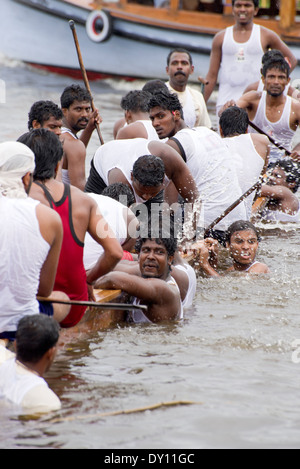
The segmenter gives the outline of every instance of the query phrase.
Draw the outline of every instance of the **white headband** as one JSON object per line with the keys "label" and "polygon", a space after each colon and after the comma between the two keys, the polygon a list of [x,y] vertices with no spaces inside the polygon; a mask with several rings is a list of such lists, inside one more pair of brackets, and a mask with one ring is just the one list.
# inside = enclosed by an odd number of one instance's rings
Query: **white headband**
{"label": "white headband", "polygon": [[23,184],[22,179],[28,172],[33,173],[35,166],[35,160],[34,153],[25,145],[19,142],[5,142],[0,144],[0,194],[12,198],[25,198],[27,195]]}

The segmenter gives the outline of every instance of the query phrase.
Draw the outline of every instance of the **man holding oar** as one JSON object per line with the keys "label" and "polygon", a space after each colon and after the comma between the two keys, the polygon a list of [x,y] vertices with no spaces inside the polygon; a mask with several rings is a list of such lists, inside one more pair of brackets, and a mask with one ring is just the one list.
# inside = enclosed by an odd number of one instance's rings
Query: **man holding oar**
{"label": "man holding oar", "polygon": [[[265,89],[261,92],[255,91],[251,91],[243,95],[235,102],[231,101],[227,103],[227,107],[235,104],[239,107],[246,109],[250,120],[250,131],[255,132],[256,130],[251,129],[251,121],[259,129],[285,148],[288,152],[292,152],[291,143],[300,122],[300,102],[290,97],[285,95],[284,91],[287,85],[290,81],[290,68],[287,62],[284,58],[276,57],[266,62],[262,69],[262,78]],[[285,152],[272,144],[271,148],[269,161],[272,163],[285,156]],[[296,159],[299,156],[295,153],[290,156]]]}
{"label": "man holding oar", "polygon": [[[182,113],[182,107],[176,94],[160,91],[154,94],[150,102],[150,118],[155,129],[161,139],[168,138],[166,146],[171,146],[184,160],[195,180],[203,205],[204,229],[242,195],[235,169],[231,160],[231,156],[224,142],[218,134],[204,126],[190,129],[186,125]],[[238,219],[246,219],[245,203],[241,202],[233,211],[222,220],[209,235],[224,243],[226,230],[230,223]]]}
{"label": "man holding oar", "polygon": [[131,311],[128,318],[128,322],[137,323],[156,323],[164,321],[171,321],[183,319],[183,309],[178,285],[171,275],[171,268],[172,262],[177,246],[177,242],[175,238],[171,236],[164,238],[161,236],[151,236],[151,227],[147,236],[142,237],[138,240],[136,248],[139,255],[139,264],[141,275],[134,275],[124,272],[112,272],[99,279],[96,284],[96,288],[109,289],[119,289],[126,293],[132,297],[131,301],[136,305],[140,304],[148,307],[147,311],[137,310]]}
{"label": "man holding oar", "polygon": [[[265,136],[260,134],[248,133],[249,120],[247,111],[236,106],[231,106],[221,114],[219,123],[220,129],[220,133],[232,156],[232,162],[236,169],[240,186],[244,193],[263,176],[268,165],[269,147],[269,139]],[[250,220],[253,201],[255,196],[254,190],[245,201],[247,213],[247,219]]]}
{"label": "man holding oar", "polygon": [[296,194],[300,185],[300,164],[288,159],[284,159],[272,164],[267,173],[265,182],[262,186],[259,193],[260,197],[266,198],[266,204],[261,214],[261,218],[266,221],[273,222],[295,223],[299,223],[300,219],[300,207],[298,195]]}
{"label": "man holding oar", "polygon": [[[61,107],[64,115],[61,139],[63,143],[64,153],[62,165],[62,175],[63,181],[81,189],[84,190],[86,179],[85,171],[86,149],[92,134],[95,129],[95,122],[100,123],[100,118],[97,109],[92,113],[92,98],[89,92],[78,85],[72,85],[65,88],[61,96]],[[83,131],[79,139],[76,134],[81,131]]]}
{"label": "man holding oar", "polygon": [[[33,176],[34,181],[30,191],[30,196],[58,212],[63,223],[64,231],[63,240],[54,287],[65,292],[71,300],[87,301],[90,296],[93,300],[92,284],[97,278],[113,269],[117,263],[122,257],[123,251],[115,236],[99,211],[97,203],[90,197],[77,188],[58,181],[56,177],[60,161],[63,155],[63,147],[56,135],[44,129],[36,129],[22,136],[20,140],[28,146],[35,154],[36,167]],[[87,231],[105,250],[94,267],[86,273],[83,261],[84,238]],[[85,313],[86,306],[72,306],[71,311],[61,324],[64,327],[71,327],[77,324]]]}

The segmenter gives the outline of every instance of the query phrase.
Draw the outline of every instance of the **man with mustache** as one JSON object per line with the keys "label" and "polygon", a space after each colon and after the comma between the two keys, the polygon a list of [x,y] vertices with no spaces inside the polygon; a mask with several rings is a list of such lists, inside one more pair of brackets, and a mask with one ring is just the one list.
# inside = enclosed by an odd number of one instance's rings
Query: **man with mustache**
{"label": "man with mustache", "polygon": [[187,85],[188,80],[190,75],[194,72],[194,68],[191,55],[186,49],[177,49],[170,52],[167,58],[167,64],[166,71],[169,76],[169,80],[166,84],[168,88],[172,93],[176,93],[180,101],[183,108],[184,118],[188,127],[192,128],[198,126],[205,126],[211,129],[211,122],[202,93],[195,89]]}
{"label": "man with mustache", "polygon": [[[100,123],[100,120],[97,109],[93,113],[91,106],[92,99],[89,93],[83,88],[78,85],[72,85],[65,88],[60,98],[63,115],[63,126],[61,130],[61,140],[63,144],[64,152],[62,167],[62,178],[63,182],[77,187],[83,191],[86,183],[85,167],[86,153],[86,148],[92,134],[95,129],[95,123]],[[81,131],[83,131],[79,139],[76,134]]]}
{"label": "man with mustache", "polygon": [[178,285],[171,275],[171,267],[177,246],[177,240],[173,237],[164,238],[157,232],[158,236],[152,235],[150,229],[147,236],[139,238],[136,247],[139,258],[139,266],[141,275],[133,275],[126,272],[114,271],[102,277],[96,282],[95,287],[102,289],[120,289],[132,297],[131,303],[145,305],[148,307],[148,311],[136,310],[129,312],[128,322],[135,323],[158,323],[164,321],[172,321],[182,319],[183,315],[183,309]]}

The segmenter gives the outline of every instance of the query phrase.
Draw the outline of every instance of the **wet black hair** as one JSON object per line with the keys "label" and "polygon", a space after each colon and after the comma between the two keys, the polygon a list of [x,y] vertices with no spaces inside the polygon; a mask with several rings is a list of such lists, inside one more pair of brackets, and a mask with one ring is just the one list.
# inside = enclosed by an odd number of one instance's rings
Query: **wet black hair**
{"label": "wet black hair", "polygon": [[139,112],[148,112],[149,108],[149,103],[151,96],[149,92],[141,90],[133,90],[135,91],[131,91],[121,99],[121,108],[126,111]]}
{"label": "wet black hair", "polygon": [[33,179],[43,181],[55,177],[55,170],[59,162],[63,156],[63,146],[57,135],[46,129],[41,128],[37,129],[33,129],[19,137],[18,142],[25,144],[32,150],[35,156],[35,169],[33,175]]}
{"label": "wet black hair", "polygon": [[255,225],[248,221],[244,220],[239,220],[232,223],[227,230],[226,235],[226,240],[229,244],[230,243],[232,235],[236,232],[252,230],[255,234],[259,242],[261,240],[260,237],[259,233]]}
{"label": "wet black hair", "polygon": [[58,323],[51,317],[41,314],[31,315],[23,317],[18,324],[16,335],[16,358],[23,363],[36,363],[43,357],[46,352],[57,344],[59,337],[59,332],[60,328]]}
{"label": "wet black hair", "polygon": [[283,169],[286,174],[286,182],[289,183],[295,183],[295,186],[290,190],[294,193],[295,193],[297,192],[300,186],[300,164],[292,160],[292,159],[287,158],[285,159],[279,160],[269,165],[268,169],[271,169],[277,167]]}
{"label": "wet black hair", "polygon": [[151,186],[156,187],[162,184],[164,180],[165,174],[165,167],[162,159],[153,155],[143,155],[136,160],[133,166],[132,174],[133,178],[141,184],[141,185],[150,187]]}
{"label": "wet black hair", "polygon": [[248,128],[249,123],[249,119],[248,114],[246,110],[235,106],[231,106],[222,112],[219,120],[219,124],[222,131],[224,137],[227,137],[235,135],[241,135],[246,133]]}
{"label": "wet black hair", "polygon": [[76,101],[82,102],[83,101],[92,102],[92,99],[90,93],[84,88],[79,85],[73,84],[65,88],[60,98],[61,106],[62,108],[66,108],[67,109]]}
{"label": "wet black hair", "polygon": [[33,121],[36,120],[42,127],[44,122],[48,120],[52,115],[55,119],[59,120],[63,118],[63,114],[61,108],[53,102],[48,100],[44,101],[45,100],[41,100],[36,102],[32,105],[28,115],[28,128],[30,131],[33,127]]}
{"label": "wet black hair", "polygon": [[172,93],[168,90],[161,89],[154,92],[150,100],[149,105],[149,109],[151,109],[155,107],[160,107],[164,110],[166,110],[172,112],[179,111],[182,119],[183,117],[183,111],[182,106],[177,95],[178,94]]}
{"label": "wet black hair", "polygon": [[145,91],[149,92],[151,94],[156,91],[160,89],[163,89],[168,90],[167,86],[166,85],[164,81],[157,79],[153,79],[155,80],[150,80],[143,86],[142,90]]}
{"label": "wet black hair", "polygon": [[262,72],[263,77],[266,77],[267,72],[271,69],[276,69],[284,73],[286,73],[287,77],[289,77],[291,71],[290,66],[283,56],[283,59],[279,56],[275,56],[266,60],[262,67],[261,74]]}
{"label": "wet black hair", "polygon": [[134,194],[131,188],[126,184],[119,182],[112,184],[108,186],[103,190],[101,194],[109,197],[122,203],[126,200],[126,204],[124,203],[127,207],[129,207],[133,204],[135,203],[135,199]]}

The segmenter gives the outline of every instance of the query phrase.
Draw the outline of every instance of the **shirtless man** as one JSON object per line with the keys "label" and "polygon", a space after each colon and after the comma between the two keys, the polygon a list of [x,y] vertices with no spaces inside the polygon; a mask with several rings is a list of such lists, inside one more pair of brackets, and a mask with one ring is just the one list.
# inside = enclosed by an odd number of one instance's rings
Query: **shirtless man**
{"label": "shirtless man", "polygon": [[[290,68],[286,60],[281,58],[275,58],[265,63],[262,70],[262,77],[265,89],[261,92],[255,91],[251,91],[243,95],[236,101],[236,105],[247,110],[249,118],[256,126],[283,146],[286,150],[291,151],[292,140],[300,122],[300,102],[290,97],[285,95],[284,91],[290,80],[289,74]],[[285,151],[277,148],[274,144],[271,144],[269,163],[275,162],[279,159],[285,156]],[[250,128],[251,133],[256,131]],[[297,153],[292,157],[297,158]]]}
{"label": "shirtless man", "polygon": [[[30,196],[48,207],[53,208],[52,213],[58,212],[62,220],[64,229],[63,241],[55,281],[55,287],[67,293],[71,300],[87,301],[89,297],[94,300],[92,285],[97,278],[113,269],[117,263],[122,257],[123,251],[115,236],[99,211],[97,203],[90,197],[77,188],[61,182],[55,178],[58,166],[63,154],[62,144],[54,134],[43,129],[36,129],[24,135],[20,138],[35,154],[36,166],[34,174],[34,180],[30,192]],[[84,240],[87,231],[96,241],[102,245],[104,252],[93,267],[86,273],[83,262],[83,256]],[[84,314],[87,306],[72,306],[70,312],[61,324],[64,327],[71,327],[77,324]]]}
{"label": "shirtless man", "polygon": [[[181,105],[177,96],[174,94],[161,91],[154,94],[150,102],[150,118],[160,138],[169,138],[165,146],[171,146],[182,157],[194,178],[203,204],[203,228],[206,228],[234,202],[242,195],[237,176],[229,151],[223,140],[217,133],[204,126],[192,129],[187,127],[183,118]],[[214,231],[209,237],[214,237],[224,244],[227,227],[236,219],[246,219],[245,203],[243,202],[216,226]]]}
{"label": "shirtless man", "polygon": [[[256,256],[259,245],[259,235],[254,225],[248,221],[243,221],[235,221],[229,228],[227,234],[227,248],[229,249],[230,255],[233,261],[233,265],[227,269],[226,273],[236,272],[254,274],[260,274],[269,273],[269,268],[263,263],[256,261]],[[211,239],[207,239],[197,244],[197,248],[199,255],[199,259],[198,261],[204,273],[215,278],[220,276],[215,267],[217,260],[218,253],[215,241]],[[211,260],[211,254],[213,254],[213,267]]]}
{"label": "shirtless man", "polygon": [[30,130],[38,128],[45,128],[53,132],[58,136],[62,135],[61,134],[62,123],[63,115],[62,111],[53,101],[41,101],[36,102],[32,105],[28,115],[28,129]]}
{"label": "shirtless man", "polygon": [[158,140],[158,137],[149,118],[149,102],[151,95],[149,92],[135,90],[137,91],[130,91],[121,101],[121,106],[125,113],[125,120],[127,125],[121,128],[118,132],[116,138],[117,139],[143,138],[151,140]]}
{"label": "shirtless man", "polygon": [[194,67],[191,54],[186,49],[175,49],[170,52],[167,58],[167,64],[166,71],[169,76],[169,80],[166,84],[169,90],[177,95],[182,105],[184,117],[187,126],[191,128],[198,126],[205,126],[211,129],[211,122],[203,95],[200,91],[194,89],[187,84],[190,76],[194,71]]}
{"label": "shirtless man", "polygon": [[[42,313],[53,317],[59,322],[63,321],[69,311],[69,306],[53,305],[47,302],[38,302],[36,296],[47,297],[54,297],[65,300],[69,299],[65,293],[53,292],[59,257],[62,243],[63,229],[60,217],[53,211],[28,197],[32,181],[32,177],[35,167],[35,155],[28,147],[18,142],[6,142],[0,144],[0,211],[2,223],[0,227],[1,237],[1,247],[0,276],[2,280],[0,284],[0,339],[13,340],[17,329],[18,322],[22,317]],[[56,136],[45,130],[56,140],[58,140]]]}
{"label": "shirtless man", "polygon": [[256,25],[253,21],[258,12],[259,0],[232,0],[232,10],[235,24],[217,33],[213,40],[211,53],[209,70],[205,80],[207,83],[204,92],[205,101],[207,102],[216,85],[219,74],[219,87],[217,103],[217,117],[221,107],[230,99],[237,100],[242,94],[247,85],[260,79],[261,60],[264,53],[269,49],[277,49],[282,51],[283,55],[289,59],[292,71],[298,62],[289,49],[276,33],[262,26]]}
{"label": "shirtless man", "polygon": [[282,222],[299,223],[300,219],[300,210],[299,199],[296,194],[300,185],[300,170],[299,163],[297,163],[288,159],[284,159],[272,164],[267,174],[266,182],[261,188],[259,195],[261,197],[266,198],[267,203],[261,215],[261,218],[266,221],[275,222]]}
{"label": "shirtless man", "polygon": [[137,310],[130,312],[128,321],[135,323],[157,323],[163,321],[172,321],[182,319],[183,315],[183,311],[179,288],[177,284],[170,274],[172,261],[177,247],[176,239],[171,237],[167,238],[156,238],[147,237],[139,239],[136,248],[139,255],[139,266],[141,275],[134,275],[123,272],[114,271],[106,275],[97,281],[96,287],[103,289],[120,289],[134,298],[133,304],[147,305],[148,311]]}
{"label": "shirtless man", "polygon": [[[221,114],[219,123],[220,127],[220,134],[228,148],[232,156],[232,160],[236,168],[239,182],[243,194],[254,185],[265,172],[268,164],[269,148],[269,140],[266,136],[256,133],[248,133],[249,119],[246,110],[234,106],[228,108]],[[245,201],[247,215],[247,219],[250,220],[253,201],[255,194],[255,190]]]}
{"label": "shirtless man", "polygon": [[[83,192],[86,182],[85,168],[86,154],[86,148],[92,134],[95,129],[95,123],[100,123],[100,118],[97,109],[93,114],[91,108],[91,96],[85,89],[76,85],[72,85],[65,88],[60,98],[63,115],[63,124],[61,138],[62,143],[63,141],[64,155],[62,165],[62,180],[82,190]],[[81,131],[83,131],[79,139],[76,134]]]}

